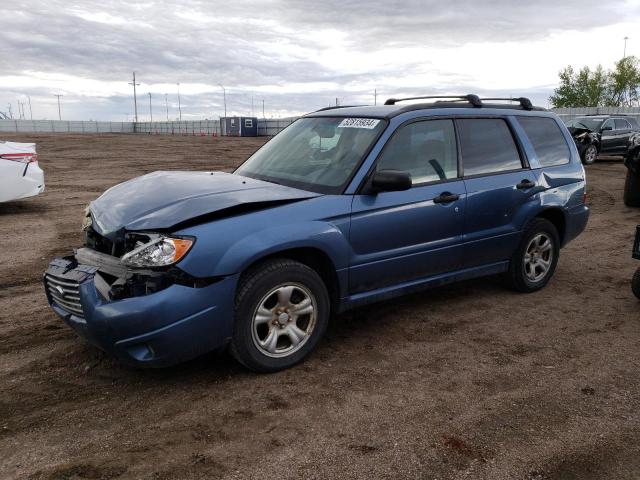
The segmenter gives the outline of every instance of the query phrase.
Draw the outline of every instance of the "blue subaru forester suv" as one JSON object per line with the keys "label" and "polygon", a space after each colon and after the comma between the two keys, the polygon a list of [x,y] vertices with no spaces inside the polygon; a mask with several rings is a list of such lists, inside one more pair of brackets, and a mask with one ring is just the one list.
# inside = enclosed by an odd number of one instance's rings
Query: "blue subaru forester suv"
{"label": "blue subaru forester suv", "polygon": [[584,171],[571,136],[557,116],[520,97],[515,104],[469,95],[459,97],[416,97],[424,103],[405,103],[392,98],[382,106],[331,108],[305,115],[268,142],[232,174],[217,172],[155,172],[113,187],[89,205],[84,225],[87,243],[70,256],[53,260],[44,276],[46,295],[54,311],[85,339],[132,365],[167,366],[225,346],[249,369],[266,372],[290,367],[305,358],[319,343],[331,314],[440,284],[499,273],[519,292],[533,292],[547,285],[557,265],[560,249],[584,230],[588,219]]}

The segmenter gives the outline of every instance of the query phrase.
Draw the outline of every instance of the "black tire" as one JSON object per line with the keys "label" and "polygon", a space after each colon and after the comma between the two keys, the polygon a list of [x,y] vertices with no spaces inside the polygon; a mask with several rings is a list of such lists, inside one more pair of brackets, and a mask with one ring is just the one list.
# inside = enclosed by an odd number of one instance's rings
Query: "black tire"
{"label": "black tire", "polygon": [[596,162],[598,152],[597,147],[593,144],[589,144],[585,149],[582,154],[582,163],[586,165],[590,165]]}
{"label": "black tire", "polygon": [[640,177],[629,170],[627,172],[624,188],[624,192],[623,196],[624,204],[629,207],[640,207]]}
{"label": "black tire", "polygon": [[[520,244],[512,256],[507,274],[507,281],[510,287],[517,291],[524,293],[531,293],[541,289],[545,286],[553,275],[558,261],[559,255],[560,240],[558,232],[556,228],[550,221],[540,218],[535,218],[528,225],[523,234]],[[539,235],[551,242],[551,248],[552,256],[549,260],[549,267],[541,278],[534,281],[529,278],[528,273],[532,270],[525,267],[525,256],[527,253],[527,248],[531,246],[531,242]]]}
{"label": "black tire", "polygon": [[640,268],[635,271],[635,272],[632,278],[631,285],[632,291],[635,296],[639,299],[640,299]]}
{"label": "black tire", "polygon": [[[230,348],[232,355],[242,364],[255,372],[273,372],[289,368],[301,361],[311,353],[326,331],[330,314],[330,301],[326,286],[319,275],[312,269],[301,263],[284,258],[265,261],[242,275],[238,288],[235,301],[235,319],[234,332]],[[302,289],[306,290],[314,308],[315,315],[310,313],[307,318],[300,317],[294,320],[288,309],[285,317],[290,317],[287,321],[298,327],[297,321],[307,322],[308,333],[297,349],[288,353],[267,352],[266,347],[257,345],[261,339],[259,330],[262,326],[268,330],[263,334],[268,338],[272,329],[276,331],[275,349],[280,342],[279,334],[285,341],[291,342],[290,348],[294,348],[293,342],[284,332],[277,333],[279,329],[286,329],[289,325],[282,326],[277,313],[273,313],[274,319],[254,328],[254,316],[258,317],[258,308],[265,305],[265,297],[277,301],[272,310],[277,311],[281,306],[278,292],[268,295],[275,289],[286,289],[290,285],[294,285],[290,300],[294,300],[293,295],[306,295]],[[269,355],[283,355],[276,358]]]}

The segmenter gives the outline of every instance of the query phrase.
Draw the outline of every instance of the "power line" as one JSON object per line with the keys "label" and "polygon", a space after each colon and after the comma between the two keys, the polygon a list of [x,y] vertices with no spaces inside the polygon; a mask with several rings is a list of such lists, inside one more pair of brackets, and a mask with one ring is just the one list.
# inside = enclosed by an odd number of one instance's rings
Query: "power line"
{"label": "power line", "polygon": [[626,58],[626,53],[627,41],[629,38],[630,37],[626,36],[624,38],[624,46],[623,55],[623,59]]}
{"label": "power line", "polygon": [[224,116],[226,119],[227,114],[226,101],[226,91],[225,87],[221,84],[219,82],[219,86],[222,88],[223,92],[224,111]]}
{"label": "power line", "polygon": [[59,120],[61,120],[61,112],[60,101],[60,97],[64,95],[61,94],[56,94],[58,95],[53,95],[57,97],[58,107],[59,116]]}
{"label": "power line", "polygon": [[134,94],[134,103],[135,121],[137,124],[138,120],[137,105],[137,101],[136,86],[138,86],[141,84],[137,83],[136,84],[135,72],[134,70],[133,74],[133,78],[132,82],[127,83],[133,86]]}
{"label": "power line", "polygon": [[179,88],[180,84],[178,81],[177,86],[177,90],[179,109],[179,120],[182,121],[181,107],[180,92]]}

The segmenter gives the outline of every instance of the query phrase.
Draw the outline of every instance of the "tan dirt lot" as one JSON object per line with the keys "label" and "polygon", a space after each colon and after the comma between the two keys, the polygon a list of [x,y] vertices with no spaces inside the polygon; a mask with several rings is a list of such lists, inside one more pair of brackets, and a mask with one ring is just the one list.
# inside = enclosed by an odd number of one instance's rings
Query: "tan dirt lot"
{"label": "tan dirt lot", "polygon": [[562,251],[556,276],[545,290],[527,296],[504,289],[496,278],[467,282],[360,309],[336,318],[316,353],[302,365],[281,373],[263,376],[247,372],[227,356],[209,355],[167,370],[128,369],[76,337],[48,307],[39,279],[49,260],[81,244],[80,222],[85,205],[108,187],[129,178],[160,169],[231,170],[265,141],[261,139],[117,135],[8,135],[5,140],[36,141],[47,183],[47,192],[36,198],[0,205],[0,478],[69,479],[141,478],[146,479],[212,478],[519,479],[628,479],[640,477],[640,304],[632,295],[628,283],[638,263],[629,257],[636,223],[640,223],[639,211],[624,207],[621,196],[625,170],[619,161],[600,162],[587,168],[592,216],[586,232]]}

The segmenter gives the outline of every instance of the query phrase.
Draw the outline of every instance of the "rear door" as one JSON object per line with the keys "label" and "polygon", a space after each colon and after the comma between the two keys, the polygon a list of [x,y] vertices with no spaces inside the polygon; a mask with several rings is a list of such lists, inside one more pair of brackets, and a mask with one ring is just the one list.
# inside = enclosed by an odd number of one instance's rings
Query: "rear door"
{"label": "rear door", "polygon": [[615,119],[614,122],[615,126],[616,140],[616,153],[622,154],[626,152],[627,145],[628,145],[632,133],[632,128],[629,122],[625,119]]}
{"label": "rear door", "polygon": [[350,292],[357,293],[460,269],[462,260],[462,233],[464,222],[465,195],[464,182],[459,178],[457,147],[453,120],[447,119],[414,121],[399,127],[387,143],[376,163],[375,170],[401,170],[411,173],[413,185],[408,191],[384,192],[368,195],[356,194],[353,199],[350,237],[352,248],[350,275]]}
{"label": "rear door", "polygon": [[464,235],[465,239],[464,264],[466,268],[495,263],[509,259],[517,245],[520,233],[514,222],[514,217],[521,207],[535,192],[537,176],[527,165],[522,152],[507,118],[494,118],[460,119],[456,121],[460,144],[464,181],[467,194],[467,208],[465,218]]}

